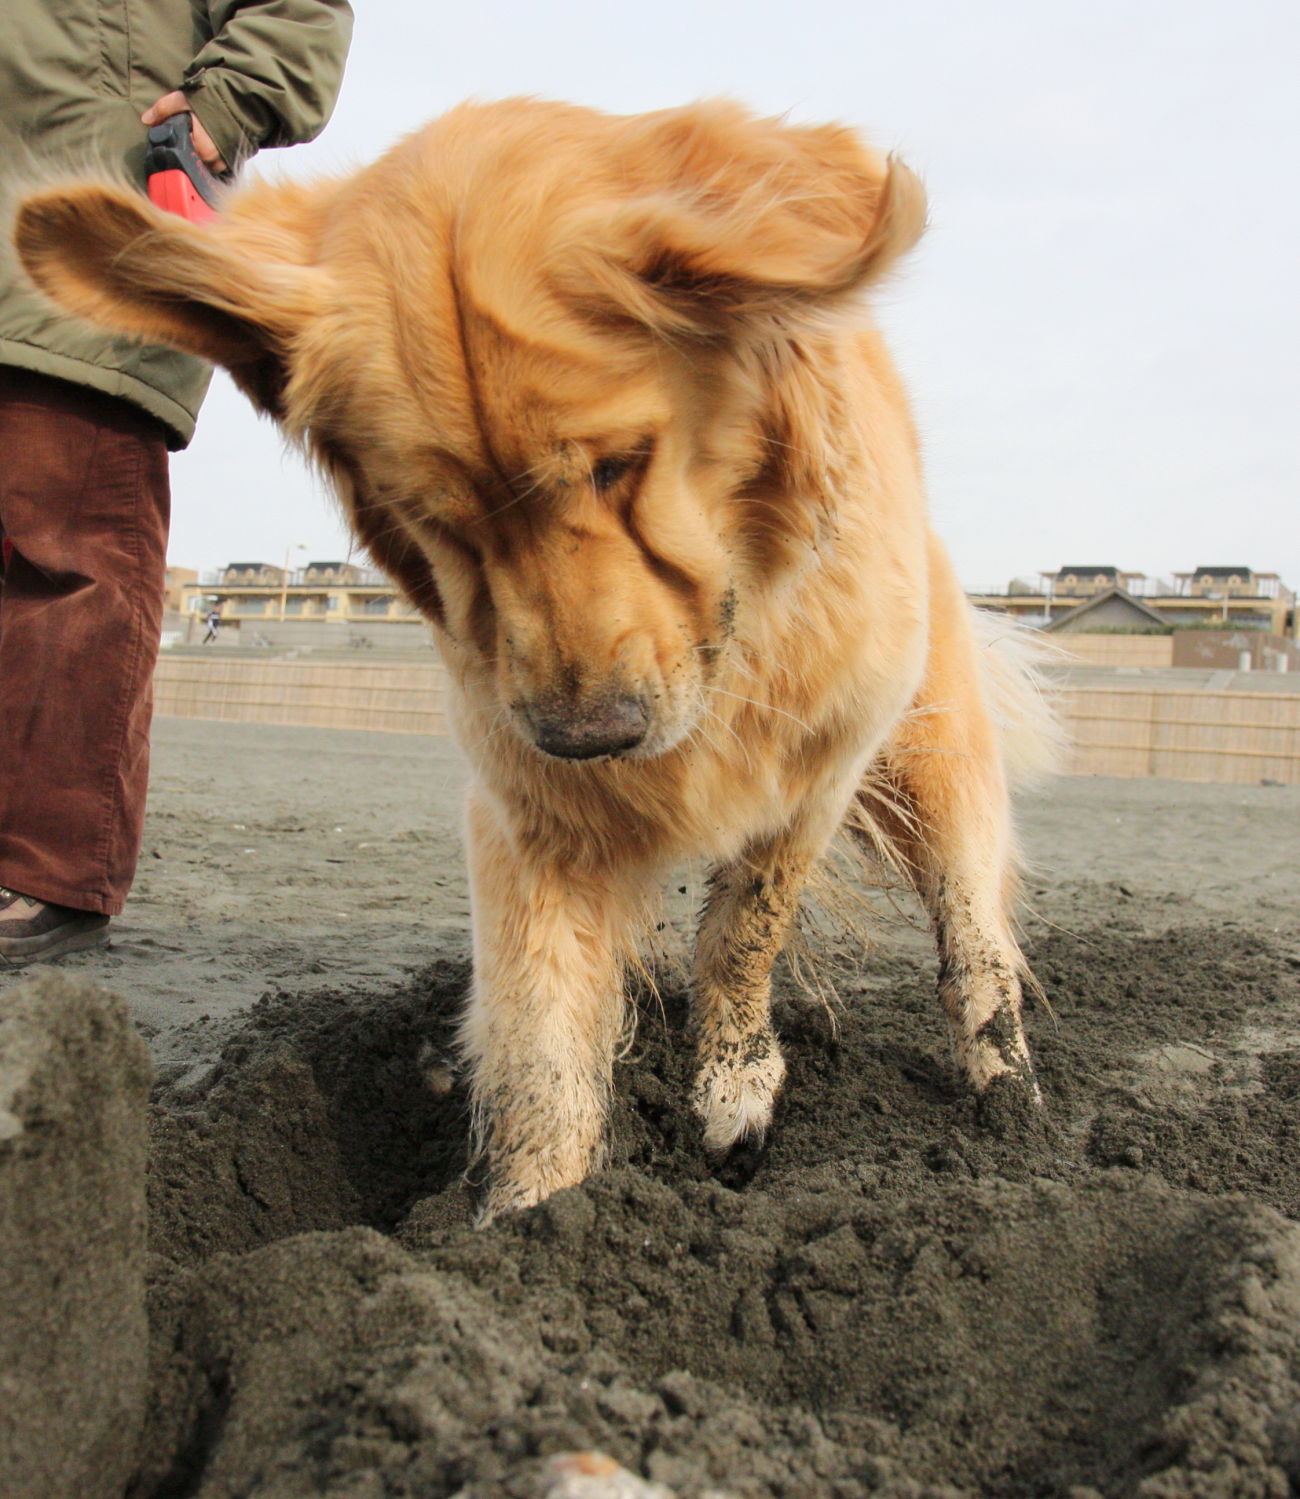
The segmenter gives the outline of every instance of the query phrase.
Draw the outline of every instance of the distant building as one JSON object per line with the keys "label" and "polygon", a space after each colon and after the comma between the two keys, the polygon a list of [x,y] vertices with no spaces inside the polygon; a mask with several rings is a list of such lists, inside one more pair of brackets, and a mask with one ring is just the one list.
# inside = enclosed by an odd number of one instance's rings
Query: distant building
{"label": "distant building", "polygon": [[1056,633],[1088,633],[1102,630],[1129,633],[1166,633],[1169,626],[1155,608],[1120,587],[1112,585],[1093,594],[1085,600],[1056,614],[1043,626],[1045,630]]}
{"label": "distant building", "polygon": [[284,569],[263,562],[235,562],[227,565],[218,575],[218,580],[224,584],[241,587],[248,586],[272,586],[279,587],[286,575]]}
{"label": "distant building", "polygon": [[365,569],[346,561],[330,561],[328,562],[312,562],[306,565],[302,574],[304,584],[363,584],[371,574]]}
{"label": "distant building", "polygon": [[1037,585],[1018,577],[1005,588],[972,589],[970,596],[975,605],[1009,614],[1031,625],[1055,629],[1155,630],[1220,623],[1230,627],[1262,630],[1287,638],[1297,638],[1296,594],[1284,585],[1277,573],[1257,572],[1243,565],[1199,567],[1190,572],[1174,574],[1172,580],[1156,579],[1109,565],[1068,566],[1039,574]]}
{"label": "distant building", "polygon": [[198,570],[168,565],[165,570],[164,589],[164,609],[169,612],[181,613],[186,610],[185,590],[187,586],[197,584],[199,577]]}
{"label": "distant building", "polygon": [[[976,605],[1009,614],[1031,625],[1050,629],[1158,631],[1194,624],[1263,630],[1288,638],[1298,638],[1295,595],[1275,573],[1257,572],[1245,566],[1202,566],[1164,581],[1109,565],[1072,565],[1039,574],[1036,580],[1015,578],[1004,588],[977,588],[968,595]],[[342,624],[387,622],[422,625],[422,618],[379,571],[346,561],[313,561],[295,572],[264,562],[235,562],[201,578],[192,570],[172,569],[182,612],[201,615],[215,606],[226,621],[310,620]]]}
{"label": "distant building", "polygon": [[[1224,602],[1233,601],[1253,601],[1286,599],[1294,605],[1294,594],[1282,586],[1278,573],[1256,573],[1244,565],[1199,567],[1192,572],[1174,574],[1174,581],[1180,595],[1193,599]],[[1272,612],[1262,609],[1259,624],[1264,624],[1264,614],[1272,624]],[[1239,612],[1235,617],[1240,622],[1247,622]]]}
{"label": "distant building", "polygon": [[342,561],[314,561],[293,572],[264,562],[237,562],[184,586],[184,612],[201,615],[214,607],[227,622],[312,621],[341,624],[386,621],[418,625],[424,623],[415,609],[399,596],[393,584],[378,571]]}
{"label": "distant building", "polygon": [[1053,577],[1052,593],[1057,597],[1064,598],[1090,597],[1109,589],[1118,588],[1128,591],[1146,581],[1143,574],[1122,572],[1114,566],[1070,566],[1059,569]]}

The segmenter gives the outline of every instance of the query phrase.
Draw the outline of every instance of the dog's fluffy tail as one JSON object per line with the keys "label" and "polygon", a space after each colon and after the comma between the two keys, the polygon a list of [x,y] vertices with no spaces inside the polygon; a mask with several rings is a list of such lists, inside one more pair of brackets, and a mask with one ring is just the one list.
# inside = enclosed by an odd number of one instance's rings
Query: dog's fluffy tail
{"label": "dog's fluffy tail", "polygon": [[1034,783],[1062,769],[1068,742],[1056,704],[1056,689],[1042,668],[1049,662],[1060,657],[1061,652],[1038,633],[1005,616],[985,610],[973,609],[973,628],[983,670],[983,688],[987,704],[1001,732],[1004,760],[1009,780],[1014,787]]}

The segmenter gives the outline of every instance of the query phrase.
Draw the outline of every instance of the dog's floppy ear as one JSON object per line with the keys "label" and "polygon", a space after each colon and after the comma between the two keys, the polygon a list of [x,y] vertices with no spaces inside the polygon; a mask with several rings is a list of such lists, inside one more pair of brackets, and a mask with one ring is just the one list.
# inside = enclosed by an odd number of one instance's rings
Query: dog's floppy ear
{"label": "dog's floppy ear", "polygon": [[[292,201],[260,220],[256,213],[232,216],[231,222],[201,227],[161,210],[128,186],[89,179],[56,184],[28,193],[18,205],[13,234],[18,256],[33,284],[62,308],[109,330],[174,347],[225,366],[255,405],[280,416],[285,354],[293,338],[319,302],[320,276],[303,263],[301,236],[292,232],[293,215],[303,204]],[[303,190],[256,188],[245,197],[302,199]]]}
{"label": "dog's floppy ear", "polygon": [[757,118],[732,103],[715,103],[648,117],[641,138],[630,143],[628,178],[649,189],[590,213],[556,266],[558,277],[575,299],[667,332],[721,333],[745,327],[761,333],[787,331],[825,314],[883,275],[919,239],[925,228],[926,200],[920,181],[900,162],[872,154],[851,130],[838,126],[796,127]]}

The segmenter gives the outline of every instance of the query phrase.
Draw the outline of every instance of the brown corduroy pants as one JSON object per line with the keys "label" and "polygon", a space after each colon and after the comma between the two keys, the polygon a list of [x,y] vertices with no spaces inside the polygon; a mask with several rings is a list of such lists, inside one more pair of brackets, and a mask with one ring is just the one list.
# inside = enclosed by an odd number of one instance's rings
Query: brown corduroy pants
{"label": "brown corduroy pants", "polygon": [[5,562],[0,591],[0,883],[29,896],[82,910],[114,914],[121,910],[132,882],[139,850],[147,789],[153,672],[160,636],[170,499],[166,443],[162,425],[128,403],[71,383],[0,366],[0,526]]}

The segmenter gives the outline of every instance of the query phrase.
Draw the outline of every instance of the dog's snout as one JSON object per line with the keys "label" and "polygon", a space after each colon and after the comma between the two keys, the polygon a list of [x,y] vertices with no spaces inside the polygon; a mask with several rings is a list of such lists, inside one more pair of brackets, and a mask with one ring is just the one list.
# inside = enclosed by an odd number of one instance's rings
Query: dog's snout
{"label": "dog's snout", "polygon": [[641,696],[631,694],[602,700],[589,706],[545,709],[531,714],[538,747],[548,754],[560,758],[579,760],[618,754],[636,747],[645,737],[649,724],[649,714],[646,702]]}

